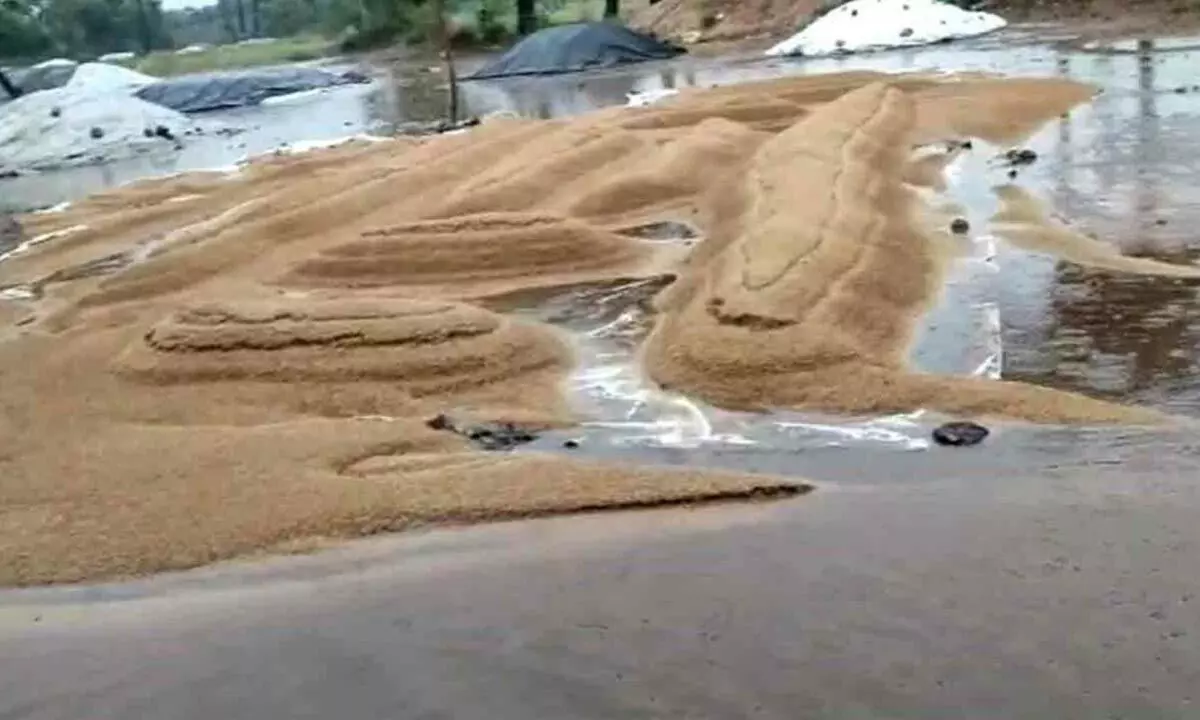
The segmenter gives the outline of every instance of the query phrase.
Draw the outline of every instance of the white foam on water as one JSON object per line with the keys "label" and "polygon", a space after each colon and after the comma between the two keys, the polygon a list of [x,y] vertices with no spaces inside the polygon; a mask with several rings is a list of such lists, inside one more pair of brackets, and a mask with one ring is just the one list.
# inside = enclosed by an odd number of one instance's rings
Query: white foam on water
{"label": "white foam on water", "polygon": [[981,304],[979,309],[984,318],[984,329],[987,343],[986,347],[987,357],[972,373],[973,376],[997,380],[1001,378],[1003,362],[1002,336],[998,304],[993,303]]}
{"label": "white foam on water", "polygon": [[983,35],[1003,28],[1008,24],[1003,18],[990,13],[965,11],[951,4],[934,0],[854,0],[827,13],[799,32],[768,49],[766,56],[804,55],[815,56],[862,52],[916,46]]}
{"label": "white foam on water", "polygon": [[647,379],[630,351],[608,351],[605,341],[620,337],[639,324],[638,311],[628,310],[612,321],[585,334],[578,356],[585,359],[571,377],[572,393],[582,399],[587,413],[603,419],[582,423],[583,427],[611,431],[610,442],[615,445],[654,448],[694,449],[708,447],[794,446],[797,441],[830,447],[861,443],[894,445],[906,450],[922,450],[930,446],[915,420],[921,413],[842,422],[808,419],[796,413],[760,414],[724,411],[705,405],[683,395],[662,390]]}
{"label": "white foam on water", "polygon": [[626,107],[643,107],[655,104],[664,100],[678,95],[679,90],[671,88],[656,88],[630,92],[626,96],[627,100]]}
{"label": "white foam on water", "polygon": [[336,147],[356,141],[376,143],[391,142],[395,138],[360,133],[332,138],[298,141],[288,143],[264,152],[246,155],[236,161],[236,165],[218,169],[220,171],[235,173],[241,171],[242,167],[258,159],[275,156],[294,155],[303,154],[311,151]]}
{"label": "white foam on water", "polygon": [[59,213],[63,212],[71,207],[72,203],[71,201],[64,201],[53,206],[35,211],[30,214],[38,215]]}
{"label": "white foam on water", "polygon": [[[953,243],[962,243],[961,254],[951,263],[945,279],[944,292],[936,305],[931,308],[919,333],[913,355],[920,369],[933,372],[999,379],[1002,367],[1002,337],[999,307],[997,303],[998,245],[995,235],[968,230],[968,237],[952,236]],[[982,227],[996,202],[989,176],[993,169],[987,159],[994,155],[995,147],[976,141],[970,149],[961,146],[949,151],[955,155],[944,171],[946,188],[943,194],[924,189],[922,193],[930,204],[953,202],[955,215],[966,210],[970,227]],[[935,222],[945,222],[940,216]]]}
{"label": "white foam on water", "polygon": [[9,300],[28,300],[36,298],[36,294],[30,286],[26,285],[19,285],[6,288],[0,288],[0,299]]}
{"label": "white foam on water", "polygon": [[869,443],[897,445],[906,450],[927,450],[930,446],[930,442],[922,437],[914,437],[900,429],[891,429],[897,425],[908,428],[917,428],[916,424],[902,421],[905,416],[894,416],[890,418],[884,418],[856,423],[832,424],[802,421],[782,421],[774,424],[785,432],[798,430],[808,434],[814,433],[833,436],[824,445],[832,447],[839,447],[851,443]]}

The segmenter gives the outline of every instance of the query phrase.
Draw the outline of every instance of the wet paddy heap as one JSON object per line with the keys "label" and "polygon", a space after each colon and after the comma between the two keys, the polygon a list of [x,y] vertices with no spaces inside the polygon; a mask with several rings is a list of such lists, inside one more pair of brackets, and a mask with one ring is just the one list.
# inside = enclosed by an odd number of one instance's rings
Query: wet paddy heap
{"label": "wet paddy heap", "polygon": [[[199,173],[146,182],[86,199],[62,211],[22,216],[26,237],[0,264],[0,380],[5,388],[0,431],[0,584],[28,584],[123,576],[435,522],[802,492],[808,486],[783,474],[818,474],[794,458],[811,438],[845,437],[871,454],[928,448],[926,424],[933,414],[1082,425],[1170,423],[1163,411],[1056,381],[1019,382],[985,370],[988,352],[945,359],[978,339],[976,330],[937,334],[929,321],[956,301],[984,328],[998,297],[968,279],[972,270],[1027,250],[1151,284],[1189,282],[1194,268],[1123,254],[1057,219],[1016,181],[980,191],[966,165],[1021,141],[1093,97],[1096,88],[1067,79],[1013,79],[853,72],[692,91],[647,109],[611,109],[564,121],[494,120],[461,135],[346,145],[310,154],[262,159],[237,173]],[[481,453],[467,433],[446,432],[429,421],[445,412],[467,429],[477,422],[547,433],[520,453]],[[785,459],[740,454],[755,447],[789,448]],[[959,215],[971,215],[968,236],[948,230]],[[995,207],[988,217],[975,217],[981,191]],[[675,458],[637,449],[674,448]]]}

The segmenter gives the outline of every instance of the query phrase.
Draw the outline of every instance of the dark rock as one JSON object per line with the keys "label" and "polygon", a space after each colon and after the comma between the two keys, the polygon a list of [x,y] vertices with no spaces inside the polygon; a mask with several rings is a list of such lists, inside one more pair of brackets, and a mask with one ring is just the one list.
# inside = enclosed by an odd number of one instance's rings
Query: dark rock
{"label": "dark rock", "polygon": [[910,28],[903,28],[899,34],[900,37],[905,38],[910,36],[913,34],[913,30]]}
{"label": "dark rock", "polygon": [[50,111],[50,116],[54,118],[59,118],[61,115],[61,109],[57,107],[53,107]]}
{"label": "dark rock", "polygon": [[175,140],[176,138],[173,132],[167,126],[159,124],[154,129],[155,136],[168,140]]}
{"label": "dark rock", "polygon": [[0,169],[0,180],[9,179],[13,179],[17,178],[21,176],[20,172],[16,170],[12,170]]}
{"label": "dark rock", "polygon": [[1013,148],[1004,153],[1004,157],[1012,166],[1021,166],[1031,164],[1037,160],[1038,156],[1036,152],[1027,148],[1017,149]]}
{"label": "dark rock", "polygon": [[510,423],[482,423],[461,428],[457,431],[474,442],[484,450],[507,450],[522,444],[526,444],[536,440],[536,435],[529,431]]}
{"label": "dark rock", "polygon": [[92,127],[89,134],[92,139],[99,139],[104,136],[104,132],[101,128],[97,127]]}
{"label": "dark rock", "polygon": [[932,434],[934,441],[940,445],[961,447],[977,445],[989,435],[988,429],[973,422],[957,421],[944,424],[935,429]]}
{"label": "dark rock", "polygon": [[579,441],[574,439],[569,439],[563,442],[563,447],[567,449],[579,449],[580,445]]}
{"label": "dark rock", "polygon": [[962,218],[956,218],[951,223],[950,228],[953,233],[961,235],[967,233],[970,228],[968,221]]}
{"label": "dark rock", "polygon": [[1166,219],[1164,219],[1160,218],[1155,221],[1155,224],[1159,226],[1164,226],[1168,224]]}
{"label": "dark rock", "polygon": [[537,439],[537,435],[532,431],[512,423],[502,422],[490,422],[467,424],[458,422],[446,414],[439,414],[426,422],[427,427],[436,430],[453,432],[470,440],[482,449],[491,451],[508,450],[520,445],[530,443]]}
{"label": "dark rock", "polygon": [[445,119],[429,122],[412,122],[406,123],[397,128],[397,134],[408,136],[423,136],[441,134],[461,129],[469,128],[481,124],[481,119],[477,117],[472,117],[453,123]]}
{"label": "dark rock", "polygon": [[1016,179],[1018,176],[1018,172],[1016,169],[1012,169],[1008,171],[1007,176],[1011,179]]}
{"label": "dark rock", "polygon": [[144,137],[150,138],[154,137],[154,130],[150,128],[144,128],[143,133]]}

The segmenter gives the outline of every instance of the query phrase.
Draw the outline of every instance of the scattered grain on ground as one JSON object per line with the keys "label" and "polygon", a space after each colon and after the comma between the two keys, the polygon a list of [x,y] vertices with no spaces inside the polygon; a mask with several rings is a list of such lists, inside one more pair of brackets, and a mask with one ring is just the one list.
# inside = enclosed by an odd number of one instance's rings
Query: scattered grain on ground
{"label": "scattered grain on ground", "polygon": [[[1054,421],[1153,420],[1150,412],[1032,386],[914,374],[902,362],[914,321],[940,287],[940,238],[922,231],[922,203],[905,178],[936,187],[936,168],[913,169],[908,147],[972,135],[1011,141],[1090,96],[1092,88],[1067,82],[846,73],[683,94],[661,107],[606,111],[565,121],[492,121],[468,134],[370,144],[355,143],[306,155],[266,158],[235,174],[201,173],[144,183],[88,198],[62,211],[21,218],[31,236],[64,233],[0,264],[0,288],[18,288],[0,301],[0,411],[0,585],[106,578],[197,565],[273,547],[303,547],[307,538],[347,537],[427,523],[794,491],[795,481],[739,475],[605,467],[536,454],[486,455],[424,425],[434,413],[454,412],[552,427],[575,422],[560,386],[574,359],[562,331],[487,310],[489,299],[620,278],[679,278],[658,299],[657,326],[644,350],[648,372],[676,389],[727,406],[787,406],[871,412],[919,407]],[[699,243],[638,239],[622,229],[665,219],[696,227]]]}

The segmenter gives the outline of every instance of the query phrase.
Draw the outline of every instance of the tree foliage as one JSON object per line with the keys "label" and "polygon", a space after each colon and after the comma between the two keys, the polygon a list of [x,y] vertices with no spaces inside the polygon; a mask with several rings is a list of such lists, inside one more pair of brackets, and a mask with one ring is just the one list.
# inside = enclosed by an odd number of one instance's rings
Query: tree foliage
{"label": "tree foliage", "polygon": [[164,14],[159,0],[0,0],[0,56],[22,58],[52,55],[90,57],[112,52],[144,52],[170,46],[170,38],[165,29]]}
{"label": "tree foliage", "polygon": [[[59,56],[87,59],[114,52],[146,52],[203,43],[214,44],[243,41],[251,38],[319,34],[348,39],[347,48],[372,45],[398,37],[409,39],[426,36],[433,28],[433,0],[215,0],[215,4],[195,9],[164,11],[160,0],[0,0],[0,58],[19,59]],[[548,15],[573,2],[585,4],[590,0],[445,0],[445,10],[456,32],[481,42],[497,42],[516,31],[528,32],[545,23]],[[615,6],[614,0],[603,0],[608,11]]]}

